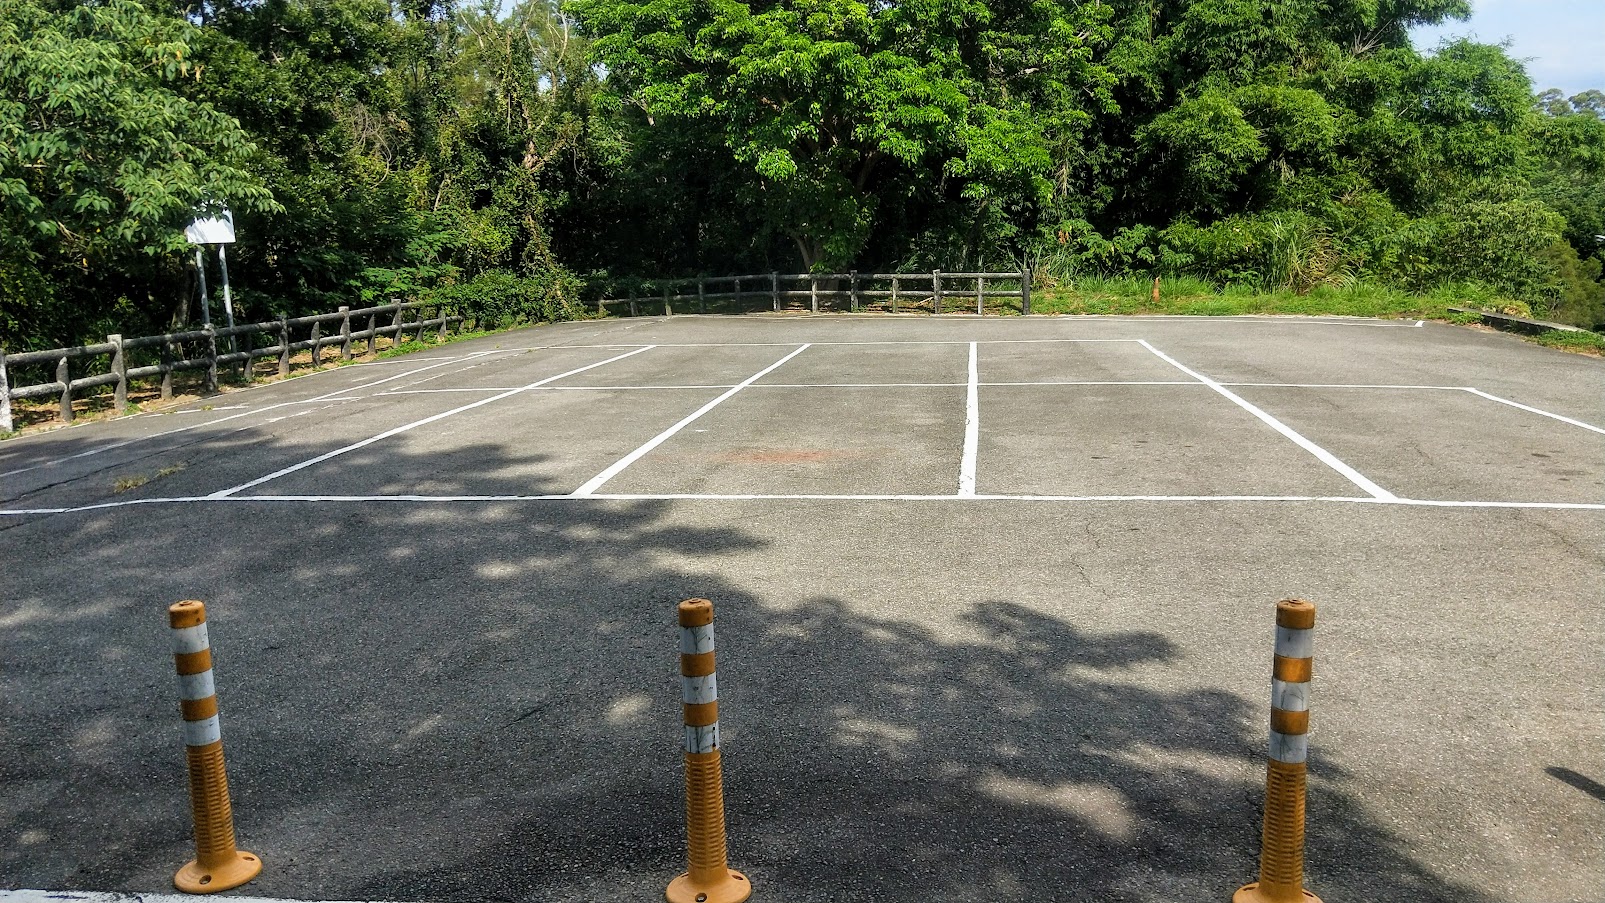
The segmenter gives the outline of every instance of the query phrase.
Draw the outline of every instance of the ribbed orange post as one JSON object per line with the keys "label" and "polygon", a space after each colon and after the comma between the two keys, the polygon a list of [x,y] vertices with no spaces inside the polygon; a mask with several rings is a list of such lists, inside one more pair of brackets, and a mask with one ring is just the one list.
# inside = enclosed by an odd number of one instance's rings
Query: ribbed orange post
{"label": "ribbed orange post", "polygon": [[704,599],[690,599],[679,604],[681,682],[684,719],[684,749],[689,870],[671,881],[665,893],[669,903],[739,903],[752,896],[752,887],[745,875],[728,868],[727,860],[719,737],[712,603]]}
{"label": "ribbed orange post", "polygon": [[1313,670],[1313,631],[1316,608],[1313,603],[1290,598],[1277,604],[1268,767],[1259,881],[1244,886],[1234,894],[1232,903],[1320,903],[1318,896],[1302,887],[1307,774],[1308,686]]}
{"label": "ribbed orange post", "polygon": [[173,881],[181,891],[194,894],[211,893],[237,888],[258,876],[263,865],[257,856],[237,850],[224,762],[204,605],[198,601],[182,601],[169,606],[169,615],[181,701],[197,857],[178,870]]}

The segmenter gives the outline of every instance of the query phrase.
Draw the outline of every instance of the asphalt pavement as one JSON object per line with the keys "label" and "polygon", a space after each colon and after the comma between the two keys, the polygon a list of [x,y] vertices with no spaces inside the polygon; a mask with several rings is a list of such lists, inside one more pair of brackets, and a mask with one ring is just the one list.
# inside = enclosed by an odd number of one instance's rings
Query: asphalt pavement
{"label": "asphalt pavement", "polygon": [[299,900],[657,900],[684,860],[675,602],[696,595],[715,601],[730,856],[766,901],[1222,900],[1257,871],[1274,602],[1295,595],[1318,603],[1312,709],[1307,885],[1327,901],[1597,901],[1605,894],[1604,623],[1605,535],[1605,363],[1469,329],[1396,321],[1253,318],[688,317],[572,323],[508,333],[219,396],[173,413],[83,425],[0,445],[0,887],[163,893],[192,848],[165,606],[182,598],[206,600],[240,845],[264,858],[263,876],[236,893]]}

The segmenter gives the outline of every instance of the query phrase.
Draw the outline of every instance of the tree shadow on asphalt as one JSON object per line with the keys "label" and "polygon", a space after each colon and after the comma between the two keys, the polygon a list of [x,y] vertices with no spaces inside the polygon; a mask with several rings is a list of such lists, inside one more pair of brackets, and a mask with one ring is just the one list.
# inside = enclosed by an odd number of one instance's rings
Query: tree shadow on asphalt
{"label": "tree shadow on asphalt", "polygon": [[[1111,632],[1046,613],[1005,594],[903,620],[865,614],[864,600],[809,596],[759,599],[711,572],[720,555],[762,555],[768,543],[743,523],[701,526],[670,502],[368,503],[160,505],[35,520],[7,537],[20,562],[0,610],[4,746],[14,752],[1,766],[0,885],[156,891],[190,852],[163,608],[180,597],[208,599],[241,846],[263,855],[267,871],[243,892],[261,896],[455,901],[657,899],[684,859],[674,603],[692,595],[716,600],[732,864],[749,872],[765,900],[1222,900],[1256,872],[1266,707],[1185,681],[1184,650],[1157,631]],[[1311,886],[1329,900],[1491,900],[1429,872],[1343,786],[1350,777],[1316,758],[1310,820]],[[443,493],[454,485],[442,463],[369,446],[327,463],[325,482],[377,469],[439,472]],[[533,461],[481,443],[455,454],[477,470]],[[566,492],[573,487],[533,484],[524,493]],[[72,562],[46,553],[74,548]]]}

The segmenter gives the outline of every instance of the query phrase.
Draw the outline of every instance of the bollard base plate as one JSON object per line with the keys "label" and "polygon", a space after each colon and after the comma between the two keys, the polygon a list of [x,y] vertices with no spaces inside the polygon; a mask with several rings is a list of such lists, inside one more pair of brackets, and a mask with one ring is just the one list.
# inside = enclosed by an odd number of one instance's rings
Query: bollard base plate
{"label": "bollard base plate", "polygon": [[1297,895],[1273,894],[1260,890],[1260,882],[1253,882],[1242,887],[1233,894],[1232,903],[1301,903],[1321,903],[1320,898],[1310,891],[1301,889]]}
{"label": "bollard base plate", "polygon": [[256,878],[262,870],[262,861],[250,852],[239,851],[234,854],[232,859],[214,867],[202,867],[195,859],[187,863],[175,874],[174,884],[181,891],[191,894],[204,894],[220,892],[238,887]]}
{"label": "bollard base plate", "polygon": [[693,883],[688,872],[681,874],[670,883],[665,893],[667,903],[741,903],[752,897],[753,889],[745,875],[735,870],[728,870],[728,877],[722,881]]}

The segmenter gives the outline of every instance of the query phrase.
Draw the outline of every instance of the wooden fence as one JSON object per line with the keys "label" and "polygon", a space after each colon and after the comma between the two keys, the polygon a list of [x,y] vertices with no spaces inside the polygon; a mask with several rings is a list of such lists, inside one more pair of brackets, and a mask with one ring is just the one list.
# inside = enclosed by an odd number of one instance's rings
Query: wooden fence
{"label": "wooden fence", "polygon": [[[1018,299],[1020,314],[1031,314],[1031,275],[1029,270],[1007,273],[949,273],[938,270],[927,273],[764,274],[651,281],[661,291],[661,295],[638,295],[633,291],[625,298],[604,298],[597,303],[599,313],[642,314],[707,313],[710,303],[731,302],[738,309],[756,302],[775,311],[806,309],[814,313],[829,309],[886,309],[893,313],[923,311],[934,315],[960,310],[985,315],[988,298]],[[1016,287],[998,288],[1000,282],[1016,282]]]}
{"label": "wooden fence", "polygon": [[[0,349],[0,432],[13,431],[12,399],[59,397],[59,420],[73,421],[73,395],[95,387],[114,386],[114,404],[118,411],[126,407],[130,381],[160,378],[161,399],[172,398],[173,373],[202,370],[204,390],[216,391],[219,369],[239,364],[243,378],[250,380],[256,359],[277,357],[279,376],[287,376],[293,354],[310,349],[313,367],[319,366],[324,349],[338,345],[341,360],[351,360],[354,342],[364,343],[363,353],[374,353],[378,337],[389,336],[398,344],[413,330],[419,339],[431,327],[443,339],[449,326],[470,319],[450,312],[443,305],[408,302],[354,310],[344,306],[334,313],[186,332],[136,338],[108,335],[104,343],[7,355]],[[880,309],[895,313],[923,311],[935,315],[963,310],[985,315],[989,299],[1018,299],[1018,312],[1031,313],[1031,271],[1008,273],[948,273],[938,270],[927,273],[764,274],[649,281],[662,295],[603,298],[596,303],[598,313],[655,313],[659,303],[663,314],[708,312],[710,304],[742,309],[755,303],[764,309],[810,311]],[[17,370],[53,373],[53,380],[14,385],[11,374]],[[258,347],[263,336],[275,344]]]}
{"label": "wooden fence", "polygon": [[[219,329],[208,325],[200,330],[135,338],[109,335],[104,343],[7,355],[0,349],[0,432],[14,430],[11,400],[58,396],[60,421],[73,421],[73,394],[92,388],[113,385],[116,410],[126,408],[128,387],[133,380],[159,379],[162,400],[171,399],[174,373],[202,370],[205,391],[216,391],[219,369],[239,365],[246,381],[252,377],[254,360],[277,357],[278,376],[288,376],[293,354],[310,350],[313,367],[318,366],[326,349],[338,345],[340,360],[352,360],[354,343],[364,343],[360,353],[373,353],[378,337],[389,336],[399,345],[412,332],[418,340],[431,327],[443,339],[450,325],[464,323],[465,317],[451,314],[444,306],[415,303],[397,303],[355,310],[343,307],[334,313],[269,321]],[[53,371],[53,381],[13,385],[11,374],[19,370]],[[275,344],[260,346],[264,336]],[[354,321],[362,328],[353,331]],[[220,340],[227,350],[219,351]]]}

